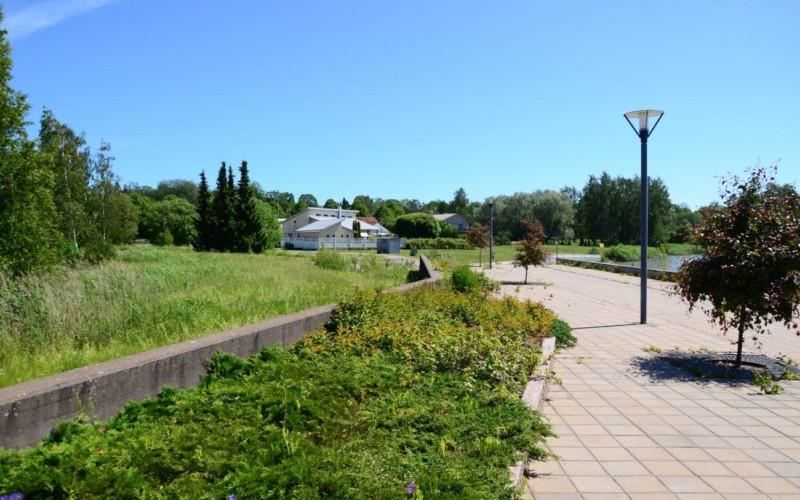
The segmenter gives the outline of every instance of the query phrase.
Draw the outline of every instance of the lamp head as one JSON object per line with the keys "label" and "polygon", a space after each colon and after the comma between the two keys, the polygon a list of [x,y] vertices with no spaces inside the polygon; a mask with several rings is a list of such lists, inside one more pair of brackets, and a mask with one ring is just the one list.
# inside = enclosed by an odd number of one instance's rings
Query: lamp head
{"label": "lamp head", "polygon": [[[646,139],[653,132],[664,113],[663,111],[659,110],[647,109],[649,110],[642,110],[632,111],[624,114],[625,118],[637,134],[644,139]],[[634,121],[639,123],[634,126]]]}

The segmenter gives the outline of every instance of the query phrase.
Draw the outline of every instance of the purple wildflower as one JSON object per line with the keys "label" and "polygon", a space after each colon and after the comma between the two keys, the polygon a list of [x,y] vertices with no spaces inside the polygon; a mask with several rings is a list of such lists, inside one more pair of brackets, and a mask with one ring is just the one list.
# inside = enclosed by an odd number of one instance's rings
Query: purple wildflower
{"label": "purple wildflower", "polygon": [[507,379],[508,378],[504,375],[500,375],[498,378],[500,382],[505,382]]}
{"label": "purple wildflower", "polygon": [[227,500],[237,500],[237,496],[234,494],[232,494],[227,497]]}
{"label": "purple wildflower", "polygon": [[415,479],[412,482],[407,485],[406,490],[407,494],[412,495],[415,493],[417,488]]}
{"label": "purple wildflower", "polygon": [[24,497],[22,493],[18,492],[2,495],[0,495],[0,500],[24,500]]}

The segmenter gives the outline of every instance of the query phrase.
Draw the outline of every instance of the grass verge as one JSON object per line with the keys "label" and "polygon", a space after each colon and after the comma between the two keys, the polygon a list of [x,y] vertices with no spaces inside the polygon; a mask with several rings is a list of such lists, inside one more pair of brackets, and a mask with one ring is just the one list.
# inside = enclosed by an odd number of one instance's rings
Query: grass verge
{"label": "grass verge", "polygon": [[387,264],[382,260],[368,256],[347,256],[348,261],[356,259],[360,265],[347,265],[341,270],[325,269],[315,264],[309,256],[293,256],[283,253],[262,255],[198,253],[185,248],[142,246],[121,247],[116,260],[96,266],[77,269],[61,268],[48,275],[13,279],[0,275],[0,387],[201,336],[210,333],[333,302],[356,288],[385,288],[404,283],[409,267]]}

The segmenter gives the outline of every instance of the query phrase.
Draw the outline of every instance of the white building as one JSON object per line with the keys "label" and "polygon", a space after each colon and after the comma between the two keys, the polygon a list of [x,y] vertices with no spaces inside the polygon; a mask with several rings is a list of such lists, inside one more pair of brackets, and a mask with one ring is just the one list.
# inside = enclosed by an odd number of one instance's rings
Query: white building
{"label": "white building", "polygon": [[[314,207],[310,207],[282,221],[283,235],[283,246],[290,246],[294,248],[313,250],[324,248],[345,249],[376,248],[376,237],[382,236],[385,230],[357,219],[357,211],[353,210],[333,209]],[[357,236],[354,231],[354,223],[360,226],[360,232]]]}

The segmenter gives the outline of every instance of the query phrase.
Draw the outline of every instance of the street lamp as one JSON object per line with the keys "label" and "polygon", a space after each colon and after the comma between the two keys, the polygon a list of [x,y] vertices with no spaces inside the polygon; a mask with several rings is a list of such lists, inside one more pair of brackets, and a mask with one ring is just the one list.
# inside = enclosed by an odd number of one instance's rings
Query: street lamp
{"label": "street lamp", "polygon": [[492,269],[493,253],[493,211],[494,201],[493,197],[488,199],[489,213],[489,269]]}
{"label": "street lamp", "polygon": [[[641,238],[640,299],[640,324],[647,324],[647,263],[648,241],[649,232],[648,227],[649,201],[649,179],[647,171],[647,140],[663,117],[663,111],[657,110],[639,110],[626,113],[623,115],[639,138],[641,143],[641,193],[640,198],[641,220]],[[654,119],[652,129],[648,124]],[[638,121],[638,128],[631,120]]]}

